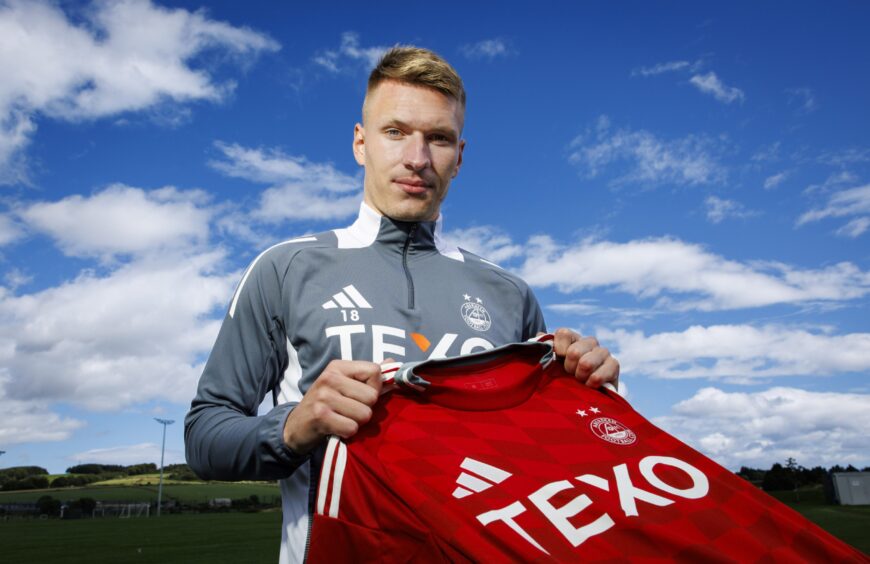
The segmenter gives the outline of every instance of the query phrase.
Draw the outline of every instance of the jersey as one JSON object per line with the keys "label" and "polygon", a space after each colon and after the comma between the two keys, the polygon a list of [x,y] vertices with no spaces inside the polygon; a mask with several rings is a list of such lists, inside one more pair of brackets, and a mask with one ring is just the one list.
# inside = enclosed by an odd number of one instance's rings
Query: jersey
{"label": "jersey", "polygon": [[[256,258],[242,276],[200,380],[197,392],[185,421],[187,463],[201,476],[208,479],[280,479],[284,517],[281,562],[300,560],[309,534],[311,487],[310,456],[296,455],[283,442],[284,420],[330,361],[335,359],[381,361],[388,357],[405,362],[465,354],[528,338],[545,329],[542,314],[533,294],[522,280],[472,253],[445,244],[441,236],[442,220],[415,223],[395,221],[381,216],[363,203],[358,217],[351,227],[297,238],[275,245]],[[271,393],[276,407],[257,417],[258,405]]]}
{"label": "jersey", "polygon": [[311,562],[372,561],[466,562],[541,561],[736,562],[869,562],[864,555],[810,523],[805,518],[647,421],[616,393],[581,386],[552,359],[549,343],[516,344],[462,358],[428,362],[405,367],[392,379],[405,385],[381,398],[372,420],[347,442],[332,437],[322,462],[309,557]]}

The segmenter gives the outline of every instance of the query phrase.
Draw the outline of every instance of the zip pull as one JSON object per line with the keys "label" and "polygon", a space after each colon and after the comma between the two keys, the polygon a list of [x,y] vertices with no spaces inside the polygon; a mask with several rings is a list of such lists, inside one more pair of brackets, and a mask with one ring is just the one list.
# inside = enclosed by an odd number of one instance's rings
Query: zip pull
{"label": "zip pull", "polygon": [[403,269],[406,277],[408,292],[408,309],[414,309],[415,305],[414,283],[408,266],[408,255],[409,249],[417,228],[419,224],[415,223],[411,225],[411,226],[403,248],[402,261]]}

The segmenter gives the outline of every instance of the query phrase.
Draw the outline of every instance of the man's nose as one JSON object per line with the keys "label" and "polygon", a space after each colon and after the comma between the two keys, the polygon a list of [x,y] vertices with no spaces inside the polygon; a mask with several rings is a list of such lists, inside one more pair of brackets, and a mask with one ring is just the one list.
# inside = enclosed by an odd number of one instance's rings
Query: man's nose
{"label": "man's nose", "polygon": [[431,154],[428,144],[422,134],[416,133],[409,137],[408,142],[405,147],[404,160],[404,164],[409,170],[420,171],[431,165]]}

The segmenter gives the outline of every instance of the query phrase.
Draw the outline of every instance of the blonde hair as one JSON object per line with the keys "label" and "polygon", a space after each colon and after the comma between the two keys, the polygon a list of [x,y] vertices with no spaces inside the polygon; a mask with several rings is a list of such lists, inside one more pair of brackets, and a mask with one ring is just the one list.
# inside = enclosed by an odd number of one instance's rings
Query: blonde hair
{"label": "blonde hair", "polygon": [[445,60],[431,50],[410,46],[401,46],[397,45],[386,52],[381,58],[369,76],[366,97],[382,82],[386,80],[392,80],[431,88],[457,100],[464,112],[466,97],[466,93],[461,79],[455,69]]}

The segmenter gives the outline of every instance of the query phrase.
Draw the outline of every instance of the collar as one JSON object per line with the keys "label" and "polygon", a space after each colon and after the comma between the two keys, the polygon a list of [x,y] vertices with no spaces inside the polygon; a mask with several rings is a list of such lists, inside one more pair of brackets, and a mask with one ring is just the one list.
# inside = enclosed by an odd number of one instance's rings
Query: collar
{"label": "collar", "polygon": [[362,201],[357,219],[347,228],[335,230],[339,248],[359,248],[371,246],[376,243],[393,246],[398,245],[403,245],[412,229],[414,230],[412,246],[415,250],[431,249],[455,260],[463,261],[464,259],[458,248],[446,242],[442,236],[443,214],[439,214],[438,218],[434,221],[412,222],[398,221],[380,214]]}

